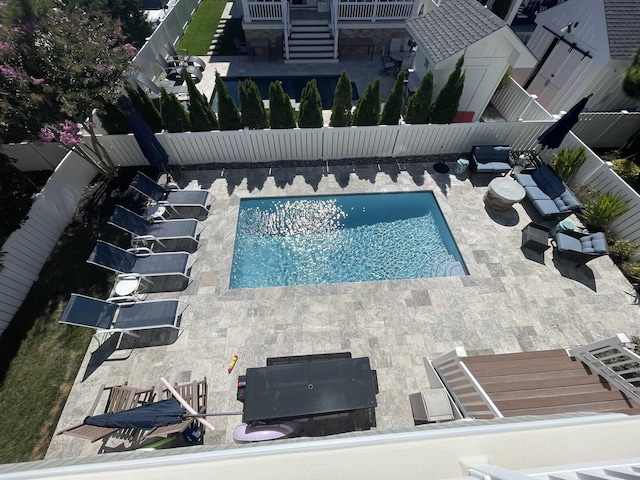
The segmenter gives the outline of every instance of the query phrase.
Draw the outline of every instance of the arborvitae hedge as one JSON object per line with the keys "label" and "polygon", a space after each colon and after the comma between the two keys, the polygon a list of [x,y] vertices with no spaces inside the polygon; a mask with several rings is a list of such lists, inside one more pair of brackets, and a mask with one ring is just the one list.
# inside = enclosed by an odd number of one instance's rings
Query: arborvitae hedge
{"label": "arborvitae hedge", "polygon": [[251,129],[264,129],[269,127],[269,123],[262,99],[257,84],[248,78],[243,87],[242,83],[239,87],[239,95],[241,107],[242,125]]}
{"label": "arborvitae hedge", "polygon": [[397,125],[399,121],[405,101],[405,88],[404,83],[405,75],[405,71],[401,70],[398,74],[394,85],[389,95],[386,100],[379,124],[382,125]]}
{"label": "arborvitae hedge", "polygon": [[163,118],[166,130],[171,133],[178,133],[190,130],[190,127],[187,113],[175,95],[169,93],[162,87],[161,94],[161,106]]}
{"label": "arborvitae hedge", "polygon": [[218,108],[218,118],[220,130],[238,130],[243,128],[239,111],[233,99],[230,95],[227,87],[217,71],[216,73],[215,86],[217,96]]}
{"label": "arborvitae hedge", "polygon": [[293,108],[290,102],[290,98],[284,91],[279,81],[275,81],[270,84],[269,93],[270,119],[271,129],[291,129],[296,127],[296,125]]}
{"label": "arborvitae hedge", "polygon": [[162,116],[144,90],[142,90],[138,85],[136,88],[126,83],[125,88],[134,108],[142,117],[154,133],[162,131],[163,123]]}
{"label": "arborvitae hedge", "polygon": [[187,75],[186,79],[189,95],[189,120],[191,131],[210,131],[219,129],[217,118],[203,95],[199,92],[190,76]]}
{"label": "arborvitae hedge", "polygon": [[429,123],[430,112],[434,83],[433,74],[430,70],[422,79],[418,88],[417,91],[412,94],[407,103],[407,110],[404,119],[407,124],[425,124]]}
{"label": "arborvitae hedge", "polygon": [[351,125],[352,115],[352,87],[351,82],[346,71],[343,71],[339,79],[335,89],[331,115],[329,125],[332,127],[343,127]]}
{"label": "arborvitae hedge", "polygon": [[452,123],[457,113],[461,94],[463,89],[465,76],[461,71],[464,60],[464,54],[457,62],[454,70],[450,75],[447,81],[438,95],[431,109],[430,118],[431,123],[442,124],[447,124]]}
{"label": "arborvitae hedge", "polygon": [[380,93],[380,80],[378,77],[374,82],[368,85],[363,95],[359,100],[353,115],[352,125],[357,126],[369,126],[378,125],[380,114],[380,106],[381,102]]}
{"label": "arborvitae hedge", "polygon": [[305,86],[302,92],[299,110],[299,116],[298,123],[300,128],[320,128],[323,126],[322,103],[320,94],[318,90],[316,80],[312,78]]}
{"label": "arborvitae hedge", "polygon": [[131,132],[125,116],[121,110],[115,105],[110,103],[106,103],[98,110],[97,114],[103,127],[107,132],[107,133],[112,135],[119,134],[126,134]]}

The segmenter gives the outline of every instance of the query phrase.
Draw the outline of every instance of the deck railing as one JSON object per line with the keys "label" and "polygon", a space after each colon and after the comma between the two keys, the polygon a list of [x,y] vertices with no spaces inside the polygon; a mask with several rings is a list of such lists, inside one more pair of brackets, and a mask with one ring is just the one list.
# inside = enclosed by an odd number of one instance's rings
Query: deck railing
{"label": "deck railing", "polygon": [[597,342],[567,350],[569,356],[577,358],[635,401],[640,403],[640,356],[625,346],[631,342],[625,334],[617,334],[616,336]]}
{"label": "deck railing", "polygon": [[[341,0],[334,0],[330,3],[335,3],[339,20],[357,20],[373,22],[383,20],[403,20],[409,18],[416,13],[419,2],[415,0],[375,0],[363,1]],[[243,0],[244,22],[272,20],[281,20],[284,13],[280,1],[272,1]]]}
{"label": "deck railing", "polygon": [[377,0],[361,2],[357,2],[346,0],[337,0],[338,4],[338,20],[362,20],[374,22],[378,20],[403,20],[411,17],[415,10],[418,2],[411,0],[389,1]]}
{"label": "deck railing", "polygon": [[431,363],[459,409],[465,417],[470,418],[481,416],[483,417],[491,415],[497,418],[504,418],[501,413],[485,391],[465,365],[463,359],[466,355],[464,348],[459,347],[454,350],[431,361]]}

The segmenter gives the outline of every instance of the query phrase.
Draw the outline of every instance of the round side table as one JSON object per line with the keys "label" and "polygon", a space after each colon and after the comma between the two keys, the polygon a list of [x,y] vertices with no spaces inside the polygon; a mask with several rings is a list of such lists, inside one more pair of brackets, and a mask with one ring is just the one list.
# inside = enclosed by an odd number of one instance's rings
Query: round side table
{"label": "round side table", "polygon": [[488,207],[498,211],[506,211],[514,204],[523,200],[526,195],[524,188],[516,181],[505,177],[499,177],[492,180],[489,184],[488,189],[484,197],[484,202]]}

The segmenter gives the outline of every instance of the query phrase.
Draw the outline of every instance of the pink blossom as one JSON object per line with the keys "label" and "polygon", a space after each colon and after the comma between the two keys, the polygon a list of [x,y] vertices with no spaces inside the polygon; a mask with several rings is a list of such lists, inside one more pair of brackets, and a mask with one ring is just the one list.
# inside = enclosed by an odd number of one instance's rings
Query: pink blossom
{"label": "pink blossom", "polygon": [[88,40],[88,41],[91,45],[95,46],[99,46],[100,44],[97,42],[91,39]]}
{"label": "pink blossom", "polygon": [[5,76],[8,77],[16,78],[20,78],[21,75],[13,68],[12,67],[5,64],[1,65],[0,66],[0,73]]}
{"label": "pink blossom", "polygon": [[126,52],[132,56],[134,56],[137,52],[137,51],[136,47],[135,47],[129,43],[127,43],[123,45],[123,48]]}
{"label": "pink blossom", "polygon": [[0,41],[0,51],[6,52],[10,52],[12,49],[11,43]]}
{"label": "pink blossom", "polygon": [[64,122],[60,123],[59,127],[62,132],[65,133],[73,135],[78,135],[79,131],[79,127],[78,127],[77,123],[74,122],[70,120],[65,120]]}
{"label": "pink blossom", "polygon": [[60,142],[64,145],[68,147],[74,147],[80,144],[83,144],[84,142],[80,136],[71,134],[66,132],[60,132]]}
{"label": "pink blossom", "polygon": [[0,8],[4,8],[8,5],[6,3],[2,2],[0,2]]}
{"label": "pink blossom", "polygon": [[41,128],[39,134],[39,138],[40,142],[48,143],[53,141],[54,139],[55,141],[55,134],[50,129],[46,128]]}
{"label": "pink blossom", "polygon": [[40,78],[36,78],[31,76],[29,77],[31,82],[34,86],[38,86],[44,83],[44,79]]}
{"label": "pink blossom", "polygon": [[115,69],[111,66],[107,65],[97,65],[96,67],[96,71],[99,73],[103,74],[107,74],[107,75],[113,72],[114,70]]}

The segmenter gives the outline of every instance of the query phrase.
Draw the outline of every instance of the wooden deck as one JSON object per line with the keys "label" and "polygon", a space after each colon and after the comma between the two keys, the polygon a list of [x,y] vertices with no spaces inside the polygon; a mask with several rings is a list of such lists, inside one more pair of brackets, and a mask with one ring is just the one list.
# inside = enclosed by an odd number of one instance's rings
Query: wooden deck
{"label": "wooden deck", "polygon": [[524,415],[542,415],[575,412],[621,412],[629,414],[640,414],[640,406],[597,374],[593,374],[583,363],[568,356],[564,349],[544,351],[469,357],[461,359],[504,417]]}

